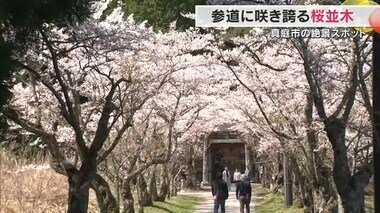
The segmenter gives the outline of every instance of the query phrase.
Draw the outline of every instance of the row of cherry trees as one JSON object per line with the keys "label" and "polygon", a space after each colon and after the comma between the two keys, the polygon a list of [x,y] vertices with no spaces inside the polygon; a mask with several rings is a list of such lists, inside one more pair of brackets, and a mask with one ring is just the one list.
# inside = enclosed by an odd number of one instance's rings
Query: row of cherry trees
{"label": "row of cherry trees", "polygon": [[[371,95],[367,87],[371,76],[370,61],[371,49],[370,38],[333,40],[323,39],[301,39],[285,40],[270,38],[265,31],[255,29],[244,37],[235,38],[227,42],[219,36],[224,33],[220,29],[201,34],[196,28],[181,32],[172,30],[167,33],[155,32],[141,24],[136,24],[131,16],[124,20],[119,10],[115,10],[107,19],[99,21],[100,13],[96,13],[93,19],[75,28],[57,28],[49,25],[39,31],[39,38],[25,57],[14,59],[14,63],[29,76],[25,81],[15,86],[13,99],[4,111],[4,115],[17,126],[40,137],[50,154],[52,168],[59,173],[66,175],[69,183],[68,202],[68,212],[87,212],[89,190],[94,189],[101,212],[120,212],[134,212],[133,190],[137,186],[139,213],[154,200],[162,200],[175,194],[179,170],[185,164],[190,168],[202,148],[202,138],[222,123],[234,124],[232,130],[243,132],[255,153],[255,161],[266,162],[263,167],[268,172],[271,166],[282,164],[280,154],[291,163],[290,171],[294,176],[297,187],[295,193],[301,200],[304,207],[316,212],[334,207],[339,197],[346,212],[362,212],[364,201],[364,189],[372,175],[371,124]],[[271,174],[265,173],[263,179],[274,182],[271,176],[282,173],[280,165]],[[96,10],[103,11],[100,5]]]}
{"label": "row of cherry trees", "polygon": [[[68,204],[68,212],[87,212],[89,189],[96,191],[100,212],[118,212],[121,202],[123,206],[123,212],[134,212],[134,205],[131,187],[137,183],[139,187],[140,199],[146,198],[147,188],[144,184],[144,173],[156,174],[157,168],[161,169],[159,193],[155,197],[153,187],[155,182],[154,175],[149,181],[149,189],[152,199],[164,200],[173,188],[178,171],[178,155],[183,149],[182,143],[192,143],[192,134],[188,133],[198,119],[200,113],[211,101],[200,91],[214,82],[204,79],[209,59],[204,56],[193,56],[192,51],[203,47],[207,37],[199,38],[195,31],[180,33],[173,31],[167,34],[157,33],[134,22],[132,18],[124,20],[121,13],[117,10],[104,21],[93,19],[75,28],[57,28],[49,25],[39,31],[39,40],[35,41],[24,57],[15,59],[14,62],[29,78],[13,87],[14,98],[4,112],[6,117],[25,131],[31,132],[40,137],[50,154],[52,168],[59,173],[66,175],[69,183]],[[139,203],[152,203],[148,200]],[[201,127],[203,131],[207,131],[206,127]]]}
{"label": "row of cherry trees", "polygon": [[[371,128],[371,95],[368,88],[371,74],[371,37],[356,38],[336,40],[332,39],[298,39],[286,40],[267,38],[269,34],[261,30],[255,30],[249,37],[233,39],[236,47],[230,52],[219,51],[218,57],[233,74],[245,90],[235,103],[251,121],[247,126],[254,138],[258,138],[261,153],[270,158],[275,159],[278,152],[282,153],[290,161],[291,167],[303,205],[316,212],[323,210],[331,211],[335,207],[338,193],[345,211],[350,212],[364,212],[364,188],[368,183],[373,173],[373,165]],[[267,150],[272,148],[272,153]]]}

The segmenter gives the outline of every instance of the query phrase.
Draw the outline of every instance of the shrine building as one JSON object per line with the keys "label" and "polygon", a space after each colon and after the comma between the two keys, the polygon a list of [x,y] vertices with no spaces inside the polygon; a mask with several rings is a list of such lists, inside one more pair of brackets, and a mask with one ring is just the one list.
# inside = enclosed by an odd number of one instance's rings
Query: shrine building
{"label": "shrine building", "polygon": [[202,161],[202,172],[201,170],[202,177],[201,184],[202,186],[209,185],[215,178],[217,172],[222,172],[226,166],[230,172],[231,178],[236,168],[243,174],[247,166],[251,170],[251,164],[250,160],[249,151],[246,144],[246,141],[242,140],[241,136],[238,132],[230,131],[217,131],[209,134],[204,140],[204,145]]}

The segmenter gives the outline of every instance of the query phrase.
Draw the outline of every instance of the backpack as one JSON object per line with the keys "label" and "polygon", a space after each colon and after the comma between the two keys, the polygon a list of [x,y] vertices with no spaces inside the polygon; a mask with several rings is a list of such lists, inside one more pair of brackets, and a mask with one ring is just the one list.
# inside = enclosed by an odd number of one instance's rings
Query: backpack
{"label": "backpack", "polygon": [[[223,181],[217,181],[219,182],[215,182],[215,195],[217,196],[217,200],[218,199],[224,200],[228,198],[228,193],[227,191],[227,195],[225,190],[223,190],[223,186],[227,184]],[[226,187],[227,189],[227,186]]]}

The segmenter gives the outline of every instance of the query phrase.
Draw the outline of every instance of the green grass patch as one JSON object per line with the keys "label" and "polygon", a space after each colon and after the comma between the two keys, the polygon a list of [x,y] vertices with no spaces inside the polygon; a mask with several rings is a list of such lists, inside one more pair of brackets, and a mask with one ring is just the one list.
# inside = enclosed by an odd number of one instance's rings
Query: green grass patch
{"label": "green grass patch", "polygon": [[262,197],[267,195],[271,193],[271,190],[267,188],[258,188],[254,190],[254,194],[257,196]]}
{"label": "green grass patch", "polygon": [[154,202],[154,206],[144,208],[144,212],[147,213],[192,213],[194,212],[197,205],[199,205],[201,198],[182,195],[177,196],[163,202]]}
{"label": "green grass patch", "polygon": [[255,212],[260,213],[271,213],[275,212],[288,213],[302,213],[305,211],[301,208],[297,208],[293,206],[289,208],[285,206],[284,201],[284,196],[279,194],[273,194],[269,189],[263,188],[259,188],[254,191],[255,195],[259,196],[263,196],[263,197],[256,200]]}
{"label": "green grass patch", "polygon": [[365,189],[365,212],[372,213],[376,212],[375,211],[374,202],[374,187],[373,183],[370,182]]}
{"label": "green grass patch", "polygon": [[375,212],[374,201],[374,197],[373,195],[371,196],[365,196],[365,204],[366,212],[370,213],[374,213]]}

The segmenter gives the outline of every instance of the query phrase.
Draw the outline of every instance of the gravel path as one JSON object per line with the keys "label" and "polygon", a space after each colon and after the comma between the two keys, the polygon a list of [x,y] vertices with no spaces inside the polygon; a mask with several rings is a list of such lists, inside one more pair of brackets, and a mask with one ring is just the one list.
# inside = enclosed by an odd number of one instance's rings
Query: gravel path
{"label": "gravel path", "polygon": [[[180,192],[180,194],[191,196],[199,197],[203,200],[196,210],[195,213],[213,213],[213,209],[214,203],[211,193],[211,191],[210,187],[205,187],[204,191],[188,192]],[[235,196],[236,190],[235,185],[231,185],[231,190],[229,193],[229,199],[226,200],[226,213],[239,213],[240,211],[240,207],[239,202],[240,201],[236,200],[236,194]],[[254,213],[255,199],[258,199],[257,198],[253,193],[250,206],[251,211],[250,212],[250,213]],[[259,187],[259,184],[252,184],[252,189],[254,192],[255,188]]]}

